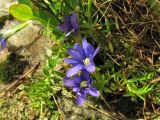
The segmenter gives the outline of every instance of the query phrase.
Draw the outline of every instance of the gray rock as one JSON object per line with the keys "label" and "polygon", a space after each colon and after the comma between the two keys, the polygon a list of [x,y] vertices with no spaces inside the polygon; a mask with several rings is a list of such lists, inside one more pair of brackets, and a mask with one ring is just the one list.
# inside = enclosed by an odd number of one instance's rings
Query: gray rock
{"label": "gray rock", "polygon": [[[45,37],[41,35],[42,26],[38,25],[38,24],[34,22],[32,23],[31,23],[27,26],[14,34],[15,35],[10,36],[7,40],[7,47],[10,53],[11,52],[16,51],[17,54],[24,56],[24,59],[30,62],[32,64],[30,65],[37,63],[35,62],[40,61],[41,62],[46,60],[46,55],[50,56],[51,52],[50,48],[54,45],[54,42],[48,38]],[[4,32],[2,31],[8,30],[12,28],[21,23],[20,21],[14,20],[6,20],[2,30],[0,30],[0,31]]]}
{"label": "gray rock", "polygon": [[[63,112],[64,114],[65,120],[110,120],[112,119],[107,116],[89,107],[85,105],[84,105],[80,107],[75,104],[75,100],[74,100],[70,98],[59,98],[58,100],[60,107],[60,108]],[[87,103],[89,102],[90,105],[93,105],[93,102],[92,102],[87,101]]]}
{"label": "gray rock", "polygon": [[14,0],[0,0],[0,22],[2,22],[9,17],[9,14],[8,10],[10,5],[14,2],[16,1]]}
{"label": "gray rock", "polygon": [[1,25],[2,29],[1,28],[0,32],[2,32],[2,33],[8,30],[21,23],[20,21],[16,20],[15,19],[11,20],[8,18],[3,21],[4,25],[2,27]]}
{"label": "gray rock", "polygon": [[32,65],[38,62],[39,60],[42,63],[46,62],[46,55],[49,56],[51,52],[51,49],[50,49],[54,44],[55,43],[51,40],[43,36],[41,36],[37,37],[37,38],[33,40],[33,43],[23,47],[17,51],[18,54],[24,56],[25,59]]}
{"label": "gray rock", "polygon": [[[46,60],[46,55],[50,55],[51,54],[51,50],[50,49],[54,44],[55,43],[51,40],[41,35],[43,34],[39,34],[42,28],[43,27],[38,25],[34,23],[29,25],[23,29],[19,31],[18,32],[7,39],[7,46],[8,50],[6,50],[0,53],[0,58],[5,60],[5,59],[8,55],[9,54],[13,52],[16,52],[16,54],[23,56],[22,60],[23,62],[23,60],[28,62],[30,66],[32,66],[39,61],[41,62],[45,62]],[[0,30],[0,31],[4,31],[9,29],[15,26],[16,25],[20,24],[20,21],[14,20],[6,20],[2,30]],[[0,90],[1,90],[7,86],[9,84],[4,84],[0,83]],[[42,71],[41,67],[39,70],[38,68],[38,72],[40,72]],[[26,68],[28,68],[27,65]]]}
{"label": "gray rock", "polygon": [[9,6],[14,2],[17,0],[0,0],[0,4],[1,2],[0,6],[1,10],[7,10],[8,11]]}
{"label": "gray rock", "polygon": [[[11,52],[16,51],[17,54],[24,56],[24,59],[28,61],[32,64],[34,64],[38,61],[40,61],[41,62],[46,60],[46,55],[50,56],[49,55],[51,54],[51,50],[50,49],[54,44],[54,42],[48,38],[45,37],[41,34],[42,26],[38,25],[37,23],[33,22],[26,27],[17,32],[13,35],[8,38],[7,41],[7,47],[10,53]],[[6,30],[8,30],[13,27],[21,23],[20,21],[15,20],[9,21],[11,20],[6,20],[2,30],[1,30],[2,32]]]}
{"label": "gray rock", "polygon": [[[35,23],[31,23],[26,27],[17,32],[13,35],[8,38],[7,41],[7,47],[10,53],[11,52],[16,51],[17,54],[24,56],[24,59],[28,61],[32,64],[37,63],[35,62],[39,61],[41,62],[46,60],[46,55],[50,56],[49,55],[51,54],[51,50],[50,49],[54,44],[54,42],[48,38],[45,37],[41,34],[42,26],[39,25]],[[20,22],[15,20],[11,21],[7,20],[5,23],[5,25],[1,31],[4,31],[9,29],[15,26],[16,25],[20,24]]]}
{"label": "gray rock", "polygon": [[33,43],[33,41],[39,37],[39,34],[41,27],[40,27],[37,25],[29,24],[29,25],[21,30],[10,37],[8,38],[7,42],[8,46],[7,44],[8,49],[14,50],[20,47],[26,46]]}

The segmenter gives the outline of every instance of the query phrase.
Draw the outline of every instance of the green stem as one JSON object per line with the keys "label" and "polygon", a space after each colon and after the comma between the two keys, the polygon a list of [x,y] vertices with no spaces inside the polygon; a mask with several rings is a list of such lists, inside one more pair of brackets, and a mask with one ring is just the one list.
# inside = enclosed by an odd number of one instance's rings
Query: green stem
{"label": "green stem", "polygon": [[15,27],[11,29],[4,32],[2,32],[2,37],[6,38],[14,34],[25,27],[30,23],[31,23],[31,21],[27,21],[23,23],[18,25]]}
{"label": "green stem", "polygon": [[92,0],[88,0],[87,12],[88,20],[91,21],[91,12]]}
{"label": "green stem", "polygon": [[43,120],[43,103],[41,99],[41,103],[40,116],[40,120]]}
{"label": "green stem", "polygon": [[51,8],[51,6],[49,2],[47,3],[43,0],[42,1],[42,3],[48,8],[46,8],[49,13],[50,11],[50,15],[51,14],[56,18],[59,23],[61,23],[60,19],[58,17]]}

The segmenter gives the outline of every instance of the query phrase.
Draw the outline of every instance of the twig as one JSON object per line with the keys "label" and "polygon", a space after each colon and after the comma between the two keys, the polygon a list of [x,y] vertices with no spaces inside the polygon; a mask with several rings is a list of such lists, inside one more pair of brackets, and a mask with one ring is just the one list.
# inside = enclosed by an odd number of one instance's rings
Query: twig
{"label": "twig", "polygon": [[53,98],[56,105],[58,109],[58,111],[59,111],[61,115],[61,119],[59,120],[64,120],[64,116],[58,104],[54,95],[53,94]]}
{"label": "twig", "polygon": [[110,59],[111,58],[113,61],[114,62],[119,66],[121,65],[116,61],[107,53],[107,57],[108,55]]}
{"label": "twig", "polygon": [[[97,1],[93,1],[94,4],[98,10],[93,14],[95,15],[92,15],[92,19],[96,14],[97,16],[97,14],[101,7],[103,7],[103,5],[109,2],[110,2],[109,5],[112,1],[113,0],[109,0],[107,1],[106,1],[98,6],[96,2]],[[105,8],[107,11],[108,7],[107,6],[107,9]],[[102,13],[103,13],[103,12],[102,11]]]}
{"label": "twig", "polygon": [[[84,104],[88,106],[88,107],[92,107],[91,108],[96,110],[101,113],[109,117],[114,120],[121,120],[119,117],[119,119],[111,115],[110,114],[103,111],[85,102]],[[73,95],[72,96],[73,98],[77,98]],[[121,119],[124,120],[126,119]]]}
{"label": "twig", "polygon": [[146,101],[144,101],[143,107],[143,111],[144,119],[147,120],[147,118],[145,114],[146,105]]}
{"label": "twig", "polygon": [[154,84],[155,83],[160,81],[160,77],[156,78],[150,81],[150,83]]}
{"label": "twig", "polygon": [[159,48],[160,48],[160,44],[154,39],[153,39],[155,43],[156,43]]}
{"label": "twig", "polygon": [[109,104],[105,99],[101,93],[101,98],[109,109],[113,112],[113,110]]}
{"label": "twig", "polygon": [[87,103],[83,103],[86,105],[94,109],[107,116],[113,119],[114,120],[118,120],[118,119],[107,113],[99,109],[98,109],[95,107]]}
{"label": "twig", "polygon": [[[1,95],[0,93],[0,97],[4,96],[2,95],[6,95],[6,93],[16,85],[19,81],[23,79],[35,70],[35,68],[37,68],[39,66],[40,62],[37,62],[32,68],[18,79],[13,82],[8,88],[4,89],[4,94]],[[2,92],[3,92],[3,91],[2,90]]]}

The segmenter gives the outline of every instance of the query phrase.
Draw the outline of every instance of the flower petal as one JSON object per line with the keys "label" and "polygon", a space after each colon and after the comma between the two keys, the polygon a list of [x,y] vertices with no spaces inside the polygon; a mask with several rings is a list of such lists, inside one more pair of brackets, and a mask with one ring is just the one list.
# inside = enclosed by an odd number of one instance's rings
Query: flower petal
{"label": "flower petal", "polygon": [[85,89],[81,88],[77,94],[76,104],[77,102],[78,106],[82,106],[86,98],[86,93],[87,95],[86,91],[87,92]]}
{"label": "flower petal", "polygon": [[79,88],[80,86],[81,81],[82,81],[80,76],[76,75],[75,77],[74,75],[74,78],[67,77],[63,78],[63,82],[65,86],[70,87],[72,87],[77,88],[75,87]]}
{"label": "flower petal", "polygon": [[61,24],[57,27],[63,32],[67,32],[71,31],[71,26],[72,28],[71,23],[71,17],[70,16],[66,16],[63,24]]}
{"label": "flower petal", "polygon": [[81,81],[82,83],[82,80],[80,76],[79,75],[75,75],[77,76],[74,76],[74,82],[77,84],[79,84],[78,86],[80,86]]}
{"label": "flower petal", "polygon": [[3,42],[5,38],[1,37],[0,39],[0,43],[2,43],[2,40]]}
{"label": "flower petal", "polygon": [[61,30],[63,32],[67,32],[68,30],[67,25],[65,23],[58,25],[58,27],[57,28]]}
{"label": "flower petal", "polygon": [[83,58],[79,52],[80,51],[78,51],[75,49],[70,48],[67,50],[69,55],[75,59],[81,60],[82,62]]}
{"label": "flower petal", "polygon": [[93,57],[92,55],[92,59],[96,56],[99,51],[99,46],[94,52]]}
{"label": "flower petal", "polygon": [[87,42],[86,38],[83,38],[82,41],[83,48],[85,53],[86,57],[91,58],[89,57],[93,56],[94,52],[94,47],[90,44]]}
{"label": "flower petal", "polygon": [[79,52],[84,60],[85,58],[85,54],[82,46],[78,43],[76,43],[74,47],[78,52],[79,50]]}
{"label": "flower petal", "polygon": [[90,74],[88,71],[85,70],[81,72],[81,78],[82,80],[86,80],[90,79],[89,73]]}
{"label": "flower petal", "polygon": [[85,66],[87,72],[88,71],[90,73],[94,72],[96,68],[94,64],[89,64],[91,65]]}
{"label": "flower petal", "polygon": [[79,26],[77,18],[77,14],[75,13],[74,12],[71,16],[71,24],[75,32],[77,32],[79,28]]}
{"label": "flower petal", "polygon": [[64,58],[64,60],[66,63],[74,65],[74,66],[78,64],[82,64],[83,63],[79,60],[71,58]]}
{"label": "flower petal", "polygon": [[84,103],[85,99],[86,98],[80,95],[78,95],[76,99],[76,102],[78,106],[82,106]]}
{"label": "flower petal", "polygon": [[2,50],[7,47],[6,44],[6,39],[4,38],[0,38],[1,49],[0,47],[1,51]]}
{"label": "flower petal", "polygon": [[73,92],[77,93],[78,91],[79,93],[80,87],[74,87],[73,90]]}
{"label": "flower petal", "polygon": [[88,88],[88,94],[92,95],[90,96],[99,97],[100,95],[100,94],[98,90],[95,88],[92,87]]}
{"label": "flower petal", "polygon": [[64,79],[63,77],[63,82],[65,86],[69,87],[73,87],[77,85],[76,84],[73,78],[65,77]]}
{"label": "flower petal", "polygon": [[69,69],[66,74],[67,77],[70,77],[74,75],[84,68],[84,66],[80,64],[79,64],[75,66],[74,67]]}

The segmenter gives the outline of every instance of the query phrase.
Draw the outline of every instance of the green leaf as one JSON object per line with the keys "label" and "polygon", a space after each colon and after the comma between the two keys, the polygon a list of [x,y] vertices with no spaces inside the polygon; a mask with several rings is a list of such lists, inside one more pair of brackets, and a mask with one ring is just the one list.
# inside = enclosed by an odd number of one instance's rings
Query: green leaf
{"label": "green leaf", "polygon": [[47,70],[50,70],[46,67],[44,68],[43,69],[43,73],[47,76],[49,77],[50,75],[49,71]]}
{"label": "green leaf", "polygon": [[114,51],[113,46],[111,42],[109,42],[108,45],[110,52],[113,53]]}
{"label": "green leaf", "polygon": [[51,3],[52,2],[47,2],[47,3],[52,11],[53,13],[57,14],[57,12],[61,10],[61,4],[63,3],[59,2]]}
{"label": "green leaf", "polygon": [[91,12],[92,0],[88,0],[87,13],[88,18],[90,19],[91,17]]}
{"label": "green leaf", "polygon": [[9,9],[10,14],[16,18],[17,19],[23,21],[32,19],[34,17],[33,14],[32,9],[28,6],[24,4],[13,4],[15,5],[11,5]]}
{"label": "green leaf", "polygon": [[140,82],[150,80],[153,78],[154,74],[155,73],[147,73],[143,75],[142,76],[133,78],[128,80],[127,82],[129,83],[138,82],[139,81]]}
{"label": "green leaf", "polygon": [[59,23],[55,17],[51,14],[46,11],[45,11],[38,9],[35,8],[34,11],[34,19],[39,21],[45,26],[47,26],[48,22],[49,19],[50,21],[49,20],[50,27],[52,27],[57,26]]}
{"label": "green leaf", "polygon": [[141,88],[139,88],[133,83],[128,83],[127,85],[128,93],[127,93],[123,96],[129,96],[133,97],[137,96],[143,100],[145,100],[145,95],[152,91],[154,86],[148,85]]}
{"label": "green leaf", "polygon": [[27,5],[31,7],[33,6],[33,2],[32,4],[31,0],[18,0],[19,5],[20,4],[24,4]]}
{"label": "green leaf", "polygon": [[31,22],[29,21],[27,21],[14,27],[4,32],[0,32],[4,35],[2,36],[6,38],[14,34],[25,27]]}
{"label": "green leaf", "polygon": [[47,24],[44,29],[43,35],[47,37],[49,37],[49,36],[52,31],[50,27],[50,19],[49,19]]}

